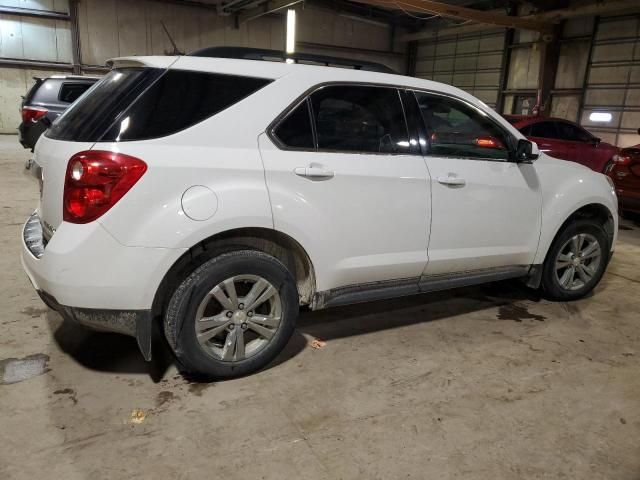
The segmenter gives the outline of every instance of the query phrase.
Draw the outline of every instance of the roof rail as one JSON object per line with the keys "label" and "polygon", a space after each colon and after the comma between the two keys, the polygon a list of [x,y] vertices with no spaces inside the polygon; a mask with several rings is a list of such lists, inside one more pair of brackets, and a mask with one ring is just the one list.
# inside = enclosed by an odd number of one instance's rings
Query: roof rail
{"label": "roof rail", "polygon": [[283,62],[291,59],[294,63],[329,66],[346,67],[358,70],[397,74],[397,72],[383,64],[359,60],[321,55],[302,53],[297,53],[289,54],[279,50],[263,49],[243,47],[209,47],[194,51],[188,54],[189,56],[223,58],[231,58],[252,60],[271,61]]}

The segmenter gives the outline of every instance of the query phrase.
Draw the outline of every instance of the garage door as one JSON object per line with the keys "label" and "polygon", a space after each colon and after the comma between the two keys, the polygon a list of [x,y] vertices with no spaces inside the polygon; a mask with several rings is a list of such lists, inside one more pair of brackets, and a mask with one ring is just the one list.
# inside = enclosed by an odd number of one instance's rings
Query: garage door
{"label": "garage door", "polygon": [[591,57],[588,67],[587,86],[581,118],[581,123],[596,135],[607,141],[622,146],[634,145],[640,142],[637,130],[640,126],[640,15],[627,15],[623,17],[601,18],[598,23]]}
{"label": "garage door", "polygon": [[424,41],[418,44],[416,67],[416,77],[433,80],[454,85],[476,96],[492,107],[495,107],[498,98],[505,38],[505,30],[490,30],[480,33],[470,34]]}

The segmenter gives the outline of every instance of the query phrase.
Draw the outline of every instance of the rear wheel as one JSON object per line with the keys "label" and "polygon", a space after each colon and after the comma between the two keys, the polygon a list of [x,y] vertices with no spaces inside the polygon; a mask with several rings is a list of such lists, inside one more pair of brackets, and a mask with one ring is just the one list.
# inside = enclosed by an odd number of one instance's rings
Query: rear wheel
{"label": "rear wheel", "polygon": [[264,367],[273,360],[284,347],[293,333],[298,313],[298,296],[294,280],[284,265],[276,259],[261,252],[245,250],[222,254],[206,262],[193,272],[176,290],[169,304],[165,319],[165,334],[178,359],[189,372],[202,375],[209,378],[230,378],[248,374]]}
{"label": "rear wheel", "polygon": [[549,251],[544,264],[542,279],[542,288],[550,298],[557,300],[573,300],[583,297],[595,287],[602,277],[608,263],[609,247],[609,242],[607,234],[603,227],[594,220],[590,219],[582,219],[571,222],[556,239]]}

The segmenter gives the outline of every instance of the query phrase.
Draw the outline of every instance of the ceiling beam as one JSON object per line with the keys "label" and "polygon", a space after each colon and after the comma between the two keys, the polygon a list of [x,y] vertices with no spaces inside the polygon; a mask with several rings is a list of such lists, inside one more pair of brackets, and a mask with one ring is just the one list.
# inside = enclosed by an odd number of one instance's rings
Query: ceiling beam
{"label": "ceiling beam", "polygon": [[489,11],[483,11],[470,8],[447,4],[438,1],[426,0],[358,0],[359,2],[394,9],[399,9],[420,14],[430,14],[450,18],[465,20],[486,25],[491,25],[503,27],[537,31],[540,32],[549,32],[552,28],[552,24],[530,17],[520,17],[510,16]]}
{"label": "ceiling beam", "polygon": [[243,23],[254,19],[274,12],[300,3],[305,0],[270,0],[257,7],[243,11],[237,15],[238,23]]}
{"label": "ceiling beam", "polygon": [[[521,19],[527,19],[545,22],[549,24],[557,23],[563,20],[571,18],[609,14],[636,12],[640,12],[640,5],[637,0],[597,0],[592,2],[560,9],[519,17]],[[473,24],[456,27],[448,27],[440,29],[430,29],[404,35],[399,37],[399,41],[407,42],[432,39],[436,37],[451,36],[483,30],[486,26],[479,24]]]}

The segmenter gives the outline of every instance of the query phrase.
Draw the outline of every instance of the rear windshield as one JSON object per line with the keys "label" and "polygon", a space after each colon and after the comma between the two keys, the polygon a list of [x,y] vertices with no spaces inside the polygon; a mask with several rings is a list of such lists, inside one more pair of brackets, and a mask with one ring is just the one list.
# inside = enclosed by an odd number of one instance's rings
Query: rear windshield
{"label": "rear windshield", "polygon": [[271,80],[238,76],[178,70],[128,68],[114,70],[98,83],[54,123],[47,136],[54,139],[77,141],[123,141],[151,139],[169,135],[194,125],[236,103],[266,85]]}
{"label": "rear windshield", "polygon": [[72,103],[76,100],[96,82],[66,82],[61,85],[59,94],[58,98],[61,102],[68,103]]}

